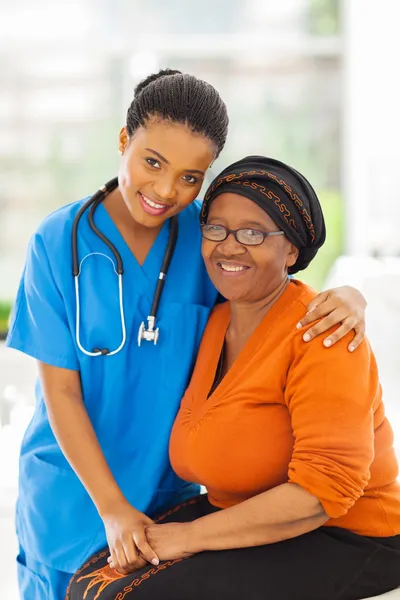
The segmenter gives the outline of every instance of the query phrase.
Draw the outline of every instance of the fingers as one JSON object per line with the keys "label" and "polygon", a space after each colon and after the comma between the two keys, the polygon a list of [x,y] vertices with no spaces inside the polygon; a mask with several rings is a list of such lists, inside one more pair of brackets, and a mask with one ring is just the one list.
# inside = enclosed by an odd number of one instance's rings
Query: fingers
{"label": "fingers", "polygon": [[[146,560],[139,556],[134,566],[131,565],[129,572],[130,573],[131,573],[144,567],[148,564]],[[109,563],[110,568],[117,570],[112,560],[111,556],[107,559],[108,565]],[[124,575],[126,574],[124,573],[120,573]]]}
{"label": "fingers", "polygon": [[365,336],[365,325],[363,324],[355,327],[356,334],[354,338],[350,343],[348,347],[348,351],[352,352],[356,350],[363,340]]}
{"label": "fingers", "polygon": [[110,548],[109,547],[110,552],[110,556],[108,560],[108,561],[112,566],[112,568],[116,569],[117,571],[120,566],[115,552],[114,549]]}
{"label": "fingers", "polygon": [[127,561],[129,567],[135,567],[139,557],[138,550],[136,546],[132,537],[129,534],[124,541],[124,550]]}
{"label": "fingers", "polygon": [[[139,550],[136,546],[132,536],[128,536],[122,542],[112,550],[110,550],[110,556],[108,560],[110,567],[118,571],[120,574],[125,575],[129,574],[145,565],[147,563],[139,556]],[[152,564],[159,564],[158,557],[153,553],[157,562]]]}
{"label": "fingers", "polygon": [[307,308],[308,312],[297,325],[297,328],[307,327],[316,321],[319,321],[303,334],[304,341],[308,342],[338,325],[338,329],[330,334],[323,342],[325,347],[331,347],[344,337],[354,328],[356,335],[348,347],[348,351],[352,352],[358,347],[363,340],[365,335],[365,321],[343,302],[339,304],[337,303],[329,290],[320,294],[310,302]]}
{"label": "fingers", "polygon": [[315,321],[320,319],[330,314],[334,309],[333,303],[328,300],[321,304],[310,311],[309,306],[306,314],[297,325],[298,329],[305,327],[309,325]]}
{"label": "fingers", "polygon": [[113,549],[114,551],[111,552],[112,560],[115,569],[120,573],[124,575],[130,572],[128,561],[123,548],[120,544]]}
{"label": "fingers", "polygon": [[145,530],[143,532],[137,533],[133,535],[133,540],[137,548],[142,556],[150,563],[154,565],[159,565],[159,558],[153,550],[146,539]]}
{"label": "fingers", "polygon": [[324,340],[323,343],[325,347],[331,347],[339,341],[349,333],[356,326],[357,320],[353,317],[349,317],[343,321],[342,325],[335,331],[329,335],[329,337]]}
{"label": "fingers", "polygon": [[326,302],[329,298],[329,291],[324,291],[319,294],[311,301],[307,307],[307,314],[313,311],[319,307],[322,303]]}
{"label": "fingers", "polygon": [[[326,332],[330,329],[336,325],[341,324],[342,320],[344,321],[347,317],[346,313],[339,309],[332,312],[309,329],[303,334],[303,339],[307,342]],[[326,345],[329,346],[329,344]]]}

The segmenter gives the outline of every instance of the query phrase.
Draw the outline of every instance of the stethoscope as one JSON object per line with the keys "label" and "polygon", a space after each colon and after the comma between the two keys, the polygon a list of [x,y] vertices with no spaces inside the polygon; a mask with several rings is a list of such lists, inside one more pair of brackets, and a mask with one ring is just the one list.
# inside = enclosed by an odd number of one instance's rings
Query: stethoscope
{"label": "stethoscope", "polygon": [[[83,353],[89,356],[114,355],[121,351],[126,341],[126,328],[123,301],[123,265],[121,256],[114,244],[97,228],[94,222],[94,217],[96,209],[104,200],[108,194],[118,187],[118,178],[115,177],[103,186],[88,200],[81,207],[74,219],[72,229],[72,258],[73,268],[72,272],[75,284],[76,310],[76,341],[79,348]],[[86,350],[81,344],[80,335],[80,305],[79,278],[83,263],[88,257],[94,255],[105,256],[112,264],[118,278],[119,290],[119,301],[122,337],[120,345],[114,350],[95,348],[91,351]],[[151,308],[150,314],[147,318],[147,328],[142,321],[138,333],[138,345],[140,346],[142,340],[151,341],[156,345],[159,337],[159,329],[156,325],[157,312],[169,267],[175,249],[178,233],[178,216],[173,216],[170,220],[170,229],[168,242],[160,272]],[[88,220],[90,227],[95,234],[110,250],[115,258],[115,262],[105,254],[98,252],[88,254],[79,263],[78,256],[78,242],[77,237],[78,227],[81,217],[89,209]]]}

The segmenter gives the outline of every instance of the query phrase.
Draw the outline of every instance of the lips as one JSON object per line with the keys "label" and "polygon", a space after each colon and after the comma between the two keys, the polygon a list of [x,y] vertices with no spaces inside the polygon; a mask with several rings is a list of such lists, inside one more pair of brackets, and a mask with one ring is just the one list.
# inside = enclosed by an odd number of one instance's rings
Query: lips
{"label": "lips", "polygon": [[218,260],[215,264],[220,274],[225,277],[239,277],[244,275],[250,268],[249,266],[238,262],[222,260]]}
{"label": "lips", "polygon": [[138,191],[138,195],[143,209],[147,214],[154,216],[160,216],[166,213],[172,206],[172,205],[155,201],[154,199],[139,192]]}

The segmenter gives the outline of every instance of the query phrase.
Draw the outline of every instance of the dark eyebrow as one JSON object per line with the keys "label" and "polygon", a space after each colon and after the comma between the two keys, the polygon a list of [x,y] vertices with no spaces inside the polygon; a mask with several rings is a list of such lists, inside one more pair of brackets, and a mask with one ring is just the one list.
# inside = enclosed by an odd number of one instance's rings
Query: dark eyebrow
{"label": "dark eyebrow", "polygon": [[[161,161],[168,165],[169,164],[170,164],[168,160],[166,158],[156,151],[150,148],[145,148],[145,150],[149,151],[156,155]],[[196,169],[185,169],[185,172],[192,173],[197,173],[202,175],[203,176],[205,175],[204,171],[203,171]]]}
{"label": "dark eyebrow", "polygon": [[170,164],[168,160],[159,153],[156,151],[150,148],[145,148],[145,150],[149,151],[155,154],[160,160],[166,164]]}

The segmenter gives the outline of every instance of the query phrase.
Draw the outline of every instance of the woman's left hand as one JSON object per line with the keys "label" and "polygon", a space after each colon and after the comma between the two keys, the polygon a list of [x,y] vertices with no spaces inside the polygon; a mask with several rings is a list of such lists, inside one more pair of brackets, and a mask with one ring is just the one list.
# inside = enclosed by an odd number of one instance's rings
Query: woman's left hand
{"label": "woman's left hand", "polygon": [[[190,523],[168,523],[166,524],[154,524],[146,527],[146,537],[148,542],[161,561],[178,559],[181,558],[187,558],[194,553],[188,551],[190,536]],[[112,567],[111,558],[108,561]]]}
{"label": "woman's left hand", "polygon": [[327,337],[323,342],[326,347],[330,347],[341,339],[353,329],[355,332],[355,337],[348,346],[348,350],[352,352],[356,349],[364,338],[365,334],[365,312],[367,304],[363,295],[356,289],[350,286],[343,286],[322,292],[308,305],[306,316],[301,320],[297,326],[298,328],[305,327],[317,320],[321,319],[319,322],[305,332],[303,339],[307,342],[327,331],[335,325],[339,325],[338,329]]}
{"label": "woman's left hand", "polygon": [[168,560],[180,558],[187,558],[194,553],[189,551],[190,533],[191,522],[188,523],[177,523],[157,524],[151,525],[146,528],[146,537],[148,542],[157,554],[160,560]]}

